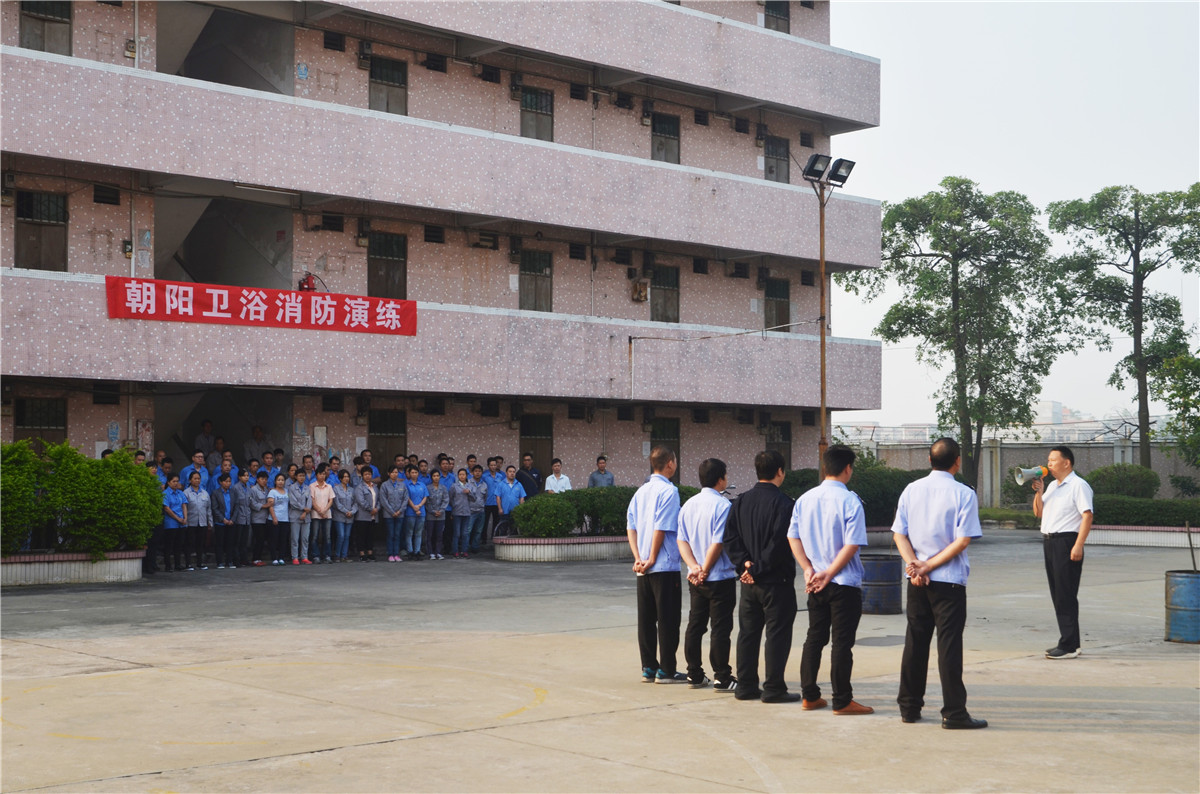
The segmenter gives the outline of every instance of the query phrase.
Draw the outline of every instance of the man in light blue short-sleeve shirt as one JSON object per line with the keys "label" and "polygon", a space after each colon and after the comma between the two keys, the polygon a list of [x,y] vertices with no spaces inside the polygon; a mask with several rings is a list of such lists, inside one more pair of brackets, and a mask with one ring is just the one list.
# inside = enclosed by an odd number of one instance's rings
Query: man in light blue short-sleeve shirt
{"label": "man in light blue short-sleeve shirt", "polygon": [[804,710],[815,710],[827,706],[817,681],[823,649],[833,638],[830,658],[833,713],[837,715],[863,715],[873,713],[873,709],[854,701],[851,680],[853,649],[862,612],[862,588],[863,570],[858,548],[867,545],[865,519],[861,500],[846,487],[853,473],[855,453],[844,445],[835,445],[827,448],[823,459],[826,476],[822,483],[802,495],[794,506],[788,536],[793,553],[805,574],[809,627],[803,649],[800,670]]}
{"label": "man in light blue short-sleeve shirt", "polygon": [[736,577],[733,565],[724,551],[723,538],[731,503],[720,492],[727,486],[727,466],[722,460],[710,458],[699,464],[699,477],[703,489],[682,507],[679,514],[677,545],[688,572],[690,600],[689,618],[684,637],[684,652],[688,670],[687,674],[692,688],[703,688],[710,682],[704,674],[701,642],[711,621],[710,658],[717,691],[732,692],[737,682],[729,663],[731,634],[736,596]]}
{"label": "man in light blue short-sleeve shirt", "polygon": [[637,576],[638,634],[643,681],[650,683],[687,683],[687,677],[676,669],[681,603],[680,557],[676,541],[680,501],[677,488],[670,480],[677,466],[674,452],[664,447],[655,447],[651,452],[650,459],[653,475],[636,491],[627,511],[627,535],[634,557],[633,570]]}
{"label": "man in light blue short-sleeve shirt", "polygon": [[918,722],[924,701],[930,643],[936,626],[939,674],[943,693],[942,727],[948,729],[987,728],[987,721],[972,718],[966,708],[967,695],[962,680],[962,636],[966,621],[966,585],[970,567],[965,550],[973,538],[981,536],[975,491],[953,479],[961,464],[959,443],[944,437],[933,443],[930,452],[931,474],[906,486],[899,500],[892,533],[905,564],[909,581],[907,591],[907,629],[898,699],[903,722]]}

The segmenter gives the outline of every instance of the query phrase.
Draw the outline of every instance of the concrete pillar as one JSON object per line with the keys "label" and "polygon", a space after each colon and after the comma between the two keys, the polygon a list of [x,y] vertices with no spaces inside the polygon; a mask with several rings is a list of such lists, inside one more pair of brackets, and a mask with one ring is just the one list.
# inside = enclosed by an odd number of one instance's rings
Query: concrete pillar
{"label": "concrete pillar", "polygon": [[984,440],[980,452],[980,460],[977,496],[981,507],[996,507],[1001,505],[1001,479],[1004,473],[1001,469],[1000,460],[1000,440]]}

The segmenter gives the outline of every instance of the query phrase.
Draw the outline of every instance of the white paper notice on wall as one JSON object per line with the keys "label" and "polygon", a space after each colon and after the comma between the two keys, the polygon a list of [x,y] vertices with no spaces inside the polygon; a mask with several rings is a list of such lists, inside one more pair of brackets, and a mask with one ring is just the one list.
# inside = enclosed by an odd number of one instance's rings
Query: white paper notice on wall
{"label": "white paper notice on wall", "polygon": [[323,448],[327,446],[327,426],[313,426],[313,441],[316,446]]}
{"label": "white paper notice on wall", "polygon": [[104,450],[108,448],[108,445],[106,441],[99,441],[95,443],[95,458],[99,459]]}
{"label": "white paper notice on wall", "polygon": [[356,457],[362,450],[367,448],[367,441],[366,437],[355,437],[355,448],[354,452]]}
{"label": "white paper notice on wall", "polygon": [[757,157],[757,168],[761,171],[765,170],[765,158],[762,154]]}
{"label": "white paper notice on wall", "polygon": [[519,291],[519,274],[510,274],[509,279],[509,285],[510,291],[515,292]]}
{"label": "white paper notice on wall", "polygon": [[758,313],[759,309],[758,308],[758,299],[753,297],[750,301],[750,311],[753,313]]}
{"label": "white paper notice on wall", "polygon": [[765,14],[761,12],[757,14],[757,23],[758,27],[764,27],[765,23]]}
{"label": "white paper notice on wall", "polygon": [[644,441],[643,444],[642,451],[643,457],[648,459],[651,455],[652,445],[650,441]]}
{"label": "white paper notice on wall", "polygon": [[150,268],[150,250],[142,249],[137,252],[137,264],[139,268]]}

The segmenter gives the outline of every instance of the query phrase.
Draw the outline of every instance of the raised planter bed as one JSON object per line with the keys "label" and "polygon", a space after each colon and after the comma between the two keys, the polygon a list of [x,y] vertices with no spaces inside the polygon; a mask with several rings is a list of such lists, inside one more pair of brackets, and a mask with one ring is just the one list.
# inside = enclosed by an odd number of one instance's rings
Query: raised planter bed
{"label": "raised planter bed", "polygon": [[138,581],[142,575],[142,561],[145,555],[145,550],[109,552],[103,560],[93,562],[90,555],[81,553],[37,553],[21,554],[0,558],[0,586],[59,584],[106,583]]}
{"label": "raised planter bed", "polygon": [[495,559],[503,561],[524,562],[603,561],[632,560],[633,555],[626,536],[571,536],[564,538],[537,538],[505,537],[493,539]]}

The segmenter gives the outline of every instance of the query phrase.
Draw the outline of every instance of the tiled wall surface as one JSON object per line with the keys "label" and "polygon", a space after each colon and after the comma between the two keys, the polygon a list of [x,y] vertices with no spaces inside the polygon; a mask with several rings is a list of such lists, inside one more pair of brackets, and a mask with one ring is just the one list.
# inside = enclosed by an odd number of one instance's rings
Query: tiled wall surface
{"label": "tiled wall surface", "polygon": [[[247,331],[239,326],[205,326],[205,364],[200,368],[186,355],[163,355],[162,336],[174,330],[159,322],[108,319],[102,282],[30,277],[5,268],[2,311],[5,352],[2,372],[39,377],[97,378],[96,360],[103,360],[105,378],[155,382],[207,382],[233,385],[344,388],[349,381],[359,388],[420,392],[808,407],[819,403],[816,339],[811,335],[763,333],[685,342],[635,340],[631,358],[629,337],[693,338],[712,334],[712,329],[645,324],[528,312],[459,309],[419,303],[416,337],[382,337],[365,342],[360,335],[337,332],[261,329],[267,339],[290,342],[295,354],[276,356],[274,342],[249,354],[240,343]],[[834,408],[871,408],[879,406],[880,347],[877,343],[834,339],[830,343],[829,405]]]}
{"label": "tiled wall surface", "polygon": [[[13,390],[13,397],[54,398],[66,398],[67,424],[67,438],[88,457],[95,456],[97,442],[109,446],[109,425],[116,422],[119,442],[136,440],[138,420],[154,422],[154,400],[144,396],[122,394],[119,405],[93,405],[92,380],[68,380],[53,385],[21,381]],[[0,439],[7,443],[14,438],[14,417],[7,411],[0,419]],[[90,376],[98,378],[105,374],[101,371],[96,371]],[[6,338],[4,357],[8,357],[9,343]],[[131,412],[129,400],[133,399]]]}
{"label": "tiled wall surface", "polygon": [[[1,140],[5,151],[306,191],[645,237],[813,259],[817,257],[817,200],[807,185],[787,185],[602,154],[490,133],[472,132],[385,114],[306,104],[257,92],[245,91],[10,49],[0,56],[3,102],[8,109]],[[832,262],[863,267],[878,265],[880,211],[878,203],[838,195],[827,211],[827,258]],[[306,141],[303,147],[280,145],[280,141]],[[96,97],[122,97],[117,102],[97,101]],[[114,139],[111,129],[127,131]],[[153,115],[153,123],[136,123]],[[45,86],[55,87],[48,99]]]}

